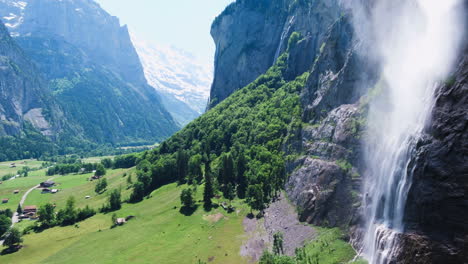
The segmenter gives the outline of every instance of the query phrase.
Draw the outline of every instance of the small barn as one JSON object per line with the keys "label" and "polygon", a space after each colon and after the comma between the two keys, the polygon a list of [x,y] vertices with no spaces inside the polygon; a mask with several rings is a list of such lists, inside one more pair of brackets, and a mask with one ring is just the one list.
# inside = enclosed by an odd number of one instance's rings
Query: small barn
{"label": "small barn", "polygon": [[58,191],[58,189],[52,189],[51,192],[53,194],[57,193]]}
{"label": "small barn", "polygon": [[18,194],[19,192],[19,190],[14,190],[13,192],[14,194]]}
{"label": "small barn", "polygon": [[117,218],[115,224],[118,225],[122,225],[126,223],[126,218]]}
{"label": "small barn", "polygon": [[2,203],[4,204],[9,202],[9,199],[8,198],[4,198],[3,200],[2,198]]}
{"label": "small barn", "polygon": [[37,212],[37,206],[33,205],[29,206],[25,206],[23,209],[23,214],[27,215],[31,215],[31,214],[35,215]]}
{"label": "small barn", "polygon": [[43,182],[39,185],[44,188],[48,188],[54,186],[55,184],[55,182],[49,180],[44,182]]}

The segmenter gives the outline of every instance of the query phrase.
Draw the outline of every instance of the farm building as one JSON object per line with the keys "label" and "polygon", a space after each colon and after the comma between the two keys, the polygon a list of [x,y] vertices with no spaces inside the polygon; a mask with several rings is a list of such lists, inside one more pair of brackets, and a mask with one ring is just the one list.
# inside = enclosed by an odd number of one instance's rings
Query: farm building
{"label": "farm building", "polygon": [[4,198],[3,200],[2,198],[2,203],[5,203],[3,204],[8,203],[9,199],[8,198]]}
{"label": "farm building", "polygon": [[51,191],[51,190],[47,188],[43,188],[42,191],[42,193],[50,193]]}
{"label": "farm building", "polygon": [[14,194],[18,194],[19,192],[19,190],[14,190],[13,192]]}
{"label": "farm building", "polygon": [[118,218],[115,223],[117,225],[122,225],[126,223],[126,219],[124,218]]}
{"label": "farm building", "polygon": [[34,216],[37,212],[37,206],[33,205],[31,206],[25,206],[23,209],[23,214],[27,215],[34,214]]}
{"label": "farm building", "polygon": [[58,192],[58,189],[52,189],[51,192],[52,193],[54,194]]}
{"label": "farm building", "polygon": [[55,182],[48,180],[49,181],[42,182],[40,185],[41,187],[46,188],[51,187],[55,185]]}

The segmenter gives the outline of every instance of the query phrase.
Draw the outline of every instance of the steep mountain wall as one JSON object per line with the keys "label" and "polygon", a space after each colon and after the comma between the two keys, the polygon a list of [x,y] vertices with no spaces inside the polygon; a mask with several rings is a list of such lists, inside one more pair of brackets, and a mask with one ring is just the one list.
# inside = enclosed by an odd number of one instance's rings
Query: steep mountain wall
{"label": "steep mountain wall", "polygon": [[370,85],[375,84],[375,72],[369,64],[364,64],[357,51],[361,46],[359,41],[355,39],[349,11],[340,5],[339,1],[279,1],[237,1],[227,8],[213,23],[212,33],[217,45],[215,72],[215,78],[211,92],[211,106],[216,104],[234,91],[251,81],[271,66],[279,55],[289,48],[287,78],[292,79],[305,72],[310,73],[306,86],[302,89],[301,96],[303,125],[287,142],[285,151],[294,157],[287,167],[293,172],[286,184],[286,189],[289,196],[298,207],[302,219],[312,223],[330,226],[348,226],[353,220],[355,211],[359,205],[359,191],[360,175],[358,171],[360,147],[359,140],[363,123],[362,116],[365,111],[365,105],[359,101]]}
{"label": "steep mountain wall", "polygon": [[76,1],[72,0],[60,1],[53,0],[27,1],[3,0],[7,5],[17,7],[14,11],[2,12],[2,17],[15,16],[14,20],[9,23],[10,30],[14,36],[58,36],[74,46],[84,51],[90,59],[99,64],[105,65],[129,81],[136,83],[145,83],[145,80],[142,68],[136,52],[131,42],[128,30],[126,26],[120,26],[119,19],[108,14],[93,0],[88,0]]}
{"label": "steep mountain wall", "polygon": [[402,245],[399,258],[407,264],[411,260],[415,263],[468,263],[468,201],[466,197],[468,190],[468,53],[467,46],[454,74],[438,90],[431,125],[426,129],[425,134],[419,143],[417,155],[413,161],[415,167],[412,186],[410,190],[405,213],[405,222],[409,232],[402,237]]}
{"label": "steep mountain wall", "polygon": [[0,13],[16,40],[43,72],[55,97],[61,105],[67,117],[81,127],[85,138],[97,143],[128,144],[146,144],[161,140],[169,136],[177,130],[178,126],[162,104],[161,100],[155,90],[147,84],[141,63],[131,41],[127,28],[121,27],[118,19],[109,15],[92,0],[80,1],[67,0],[63,1],[48,0],[40,1],[23,1],[3,0],[0,5]]}
{"label": "steep mountain wall", "polygon": [[18,136],[24,128],[26,122],[30,122],[33,127],[40,131],[43,135],[50,136],[57,134],[61,129],[61,120],[63,117],[63,113],[51,95],[44,80],[37,68],[10,36],[8,31],[4,25],[0,23],[0,136]]}
{"label": "steep mountain wall", "polygon": [[[289,197],[297,206],[301,219],[314,224],[329,226],[356,227],[360,221],[359,209],[361,205],[362,143],[369,101],[381,91],[380,78],[380,64],[363,55],[373,53],[370,39],[360,39],[352,24],[352,13],[338,1],[258,1],[238,0],[226,9],[213,23],[212,32],[217,48],[216,54],[215,77],[211,92],[211,108],[222,101],[232,93],[249,83],[273,64],[279,54],[290,46],[286,79],[292,79],[304,72],[310,72],[308,80],[301,93],[302,115],[302,126],[287,137],[284,150],[289,155],[286,167],[290,175],[286,183],[286,190]],[[464,55],[455,74],[439,89],[432,123],[418,146],[418,155],[414,159],[415,169],[413,183],[408,199],[405,219],[409,231],[401,236],[400,256],[397,263],[444,263],[467,263],[466,213],[468,205],[466,197],[467,175],[466,116],[466,55]]]}

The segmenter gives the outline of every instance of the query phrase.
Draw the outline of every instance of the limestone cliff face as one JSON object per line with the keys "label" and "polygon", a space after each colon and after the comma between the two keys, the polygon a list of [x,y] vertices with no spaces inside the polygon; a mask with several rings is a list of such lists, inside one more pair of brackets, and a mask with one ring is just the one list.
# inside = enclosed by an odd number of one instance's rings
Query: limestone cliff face
{"label": "limestone cliff face", "polygon": [[19,136],[25,125],[25,122],[29,122],[32,126],[46,136],[52,136],[60,132],[62,125],[63,117],[63,113],[51,96],[50,92],[47,88],[46,83],[42,78],[37,68],[16,43],[11,38],[8,31],[3,24],[0,23],[0,136]]}

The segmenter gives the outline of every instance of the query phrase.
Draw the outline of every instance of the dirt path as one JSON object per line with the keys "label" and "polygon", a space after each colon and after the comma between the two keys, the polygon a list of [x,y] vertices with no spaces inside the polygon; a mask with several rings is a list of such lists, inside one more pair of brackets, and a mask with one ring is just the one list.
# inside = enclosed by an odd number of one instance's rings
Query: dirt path
{"label": "dirt path", "polygon": [[265,217],[259,220],[246,218],[243,223],[245,232],[249,238],[241,247],[241,255],[248,257],[254,262],[258,261],[265,249],[271,249],[273,234],[280,231],[283,235],[285,254],[291,256],[295,255],[295,249],[302,246],[316,237],[316,231],[310,226],[303,223],[299,222],[297,214],[294,207],[289,202],[284,195],[281,195],[278,200],[272,203],[269,208],[265,210]]}
{"label": "dirt path", "polygon": [[[28,195],[35,189],[41,186],[40,185],[40,184],[37,185],[29,189],[28,191],[24,193],[20,201],[19,205],[23,208],[23,205],[25,201],[26,200]],[[15,223],[18,223],[19,217],[18,213],[16,212],[14,212],[12,219],[12,223],[11,227],[13,227]],[[47,179],[51,181],[55,179],[57,177],[52,177],[54,178]]]}
{"label": "dirt path", "polygon": [[[23,205],[25,201],[26,200],[28,195],[35,189],[41,186],[40,185],[39,183],[38,185],[34,186],[24,193],[20,201],[19,205],[23,208]],[[13,228],[16,222],[17,224],[19,220],[19,214],[15,211],[13,214],[12,219],[12,223],[10,227],[11,228]],[[0,240],[0,246],[3,245],[3,240]],[[57,177],[52,177],[54,178],[50,178],[49,180],[53,180]]]}
{"label": "dirt path", "polygon": [[[19,205],[23,208],[23,205],[28,195],[35,189],[41,186],[39,184],[31,188],[25,193],[23,195],[20,201]],[[12,223],[11,227],[13,227],[15,223],[17,223],[19,219],[19,216],[17,212],[14,212],[12,219]]]}

